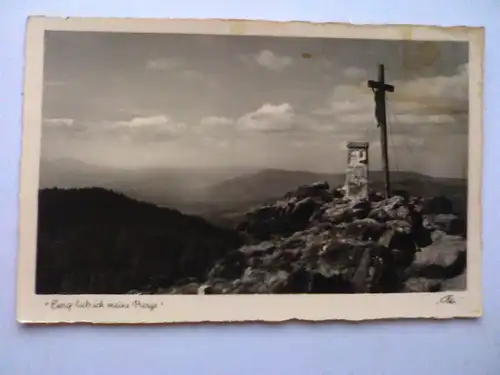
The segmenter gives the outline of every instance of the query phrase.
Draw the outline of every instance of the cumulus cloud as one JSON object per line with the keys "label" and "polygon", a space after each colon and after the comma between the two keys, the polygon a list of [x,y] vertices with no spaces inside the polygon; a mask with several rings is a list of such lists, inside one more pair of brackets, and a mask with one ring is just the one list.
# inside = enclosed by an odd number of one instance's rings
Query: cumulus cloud
{"label": "cumulus cloud", "polygon": [[[468,114],[468,82],[467,63],[457,68],[455,74],[448,76],[442,76],[426,77],[403,81],[402,80],[391,82],[395,87],[395,93],[389,93],[387,98],[388,104],[387,110],[388,120],[396,125],[415,125],[414,131],[424,130],[432,132],[433,126],[436,131],[441,131],[438,125],[447,126],[448,131],[461,132],[466,131],[466,122]],[[362,128],[375,124],[373,94],[367,87],[364,79],[355,84],[343,84],[336,86],[333,92],[324,105],[317,108],[312,112],[316,115],[327,117],[337,124],[344,124],[350,127],[355,126]],[[348,73],[354,75],[354,71]]]}
{"label": "cumulus cloud", "polygon": [[246,62],[252,62],[256,63],[260,66],[272,71],[280,71],[292,65],[293,63],[293,58],[286,56],[281,56],[269,50],[263,50],[253,55],[249,55],[241,56],[241,59]]}
{"label": "cumulus cloud", "polygon": [[111,124],[115,127],[121,127],[134,128],[154,126],[168,124],[170,120],[167,116],[163,115],[157,115],[159,116],[139,117],[135,117],[128,121],[119,121]]}
{"label": "cumulus cloud", "polygon": [[187,126],[185,123],[176,121],[165,115],[155,115],[157,116],[141,117],[135,117],[128,121],[105,122],[102,130],[116,136],[121,137],[123,140],[132,141],[136,140],[149,142],[169,140],[177,138],[186,132]]}
{"label": "cumulus cloud", "polygon": [[284,103],[277,105],[266,103],[258,109],[256,111],[245,114],[236,121],[236,125],[238,129],[243,130],[262,132],[281,132],[293,129],[295,114],[293,107],[289,103]]}
{"label": "cumulus cloud", "polygon": [[186,124],[172,120],[171,118],[165,115],[156,115],[158,116],[140,117],[136,117],[128,121],[120,121],[115,123],[115,126],[122,127],[134,128],[144,130],[153,129],[161,129],[168,132],[173,133],[183,133],[186,129]]}
{"label": "cumulus cloud", "polygon": [[442,112],[447,111],[453,113],[462,113],[467,112],[468,94],[468,63],[458,67],[454,75],[450,76],[426,77],[420,78],[407,82],[395,82],[397,89],[397,99],[402,102],[415,102],[424,105],[430,109],[436,109]]}

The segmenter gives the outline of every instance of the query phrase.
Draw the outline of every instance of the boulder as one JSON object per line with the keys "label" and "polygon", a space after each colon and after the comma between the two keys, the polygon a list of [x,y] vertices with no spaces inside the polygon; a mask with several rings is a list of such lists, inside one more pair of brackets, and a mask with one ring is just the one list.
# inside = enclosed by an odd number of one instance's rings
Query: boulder
{"label": "boulder", "polygon": [[320,181],[318,182],[312,183],[310,186],[311,189],[321,190],[326,191],[330,189],[329,183],[326,181]]}
{"label": "boulder", "polygon": [[354,219],[361,219],[366,218],[369,214],[371,210],[371,203],[367,200],[361,200],[353,203],[351,209],[351,213]]}
{"label": "boulder", "polygon": [[430,245],[433,241],[432,236],[433,232],[422,227],[416,227],[412,228],[412,237],[415,244],[418,248],[426,247]]}
{"label": "boulder", "polygon": [[436,292],[440,291],[441,285],[441,279],[432,279],[417,277],[411,278],[406,281],[404,285],[403,292],[410,293],[432,292]]}
{"label": "boulder", "polygon": [[242,273],[248,265],[248,261],[247,258],[243,252],[239,250],[236,250],[229,253],[219,261],[215,265],[210,271],[208,275],[209,278],[234,279],[240,277]]}
{"label": "boulder", "polygon": [[389,249],[397,249],[404,252],[409,252],[413,255],[416,249],[416,245],[413,238],[411,230],[411,225],[405,221],[397,220],[387,221],[387,229],[378,240],[379,244]]}
{"label": "boulder", "polygon": [[408,202],[410,198],[410,195],[408,191],[406,190],[398,189],[394,189],[392,192],[393,195],[398,196],[403,198],[405,202]]}
{"label": "boulder", "polygon": [[323,215],[323,219],[334,224],[338,224],[339,223],[352,221],[353,217],[352,212],[348,205],[339,205],[341,204],[326,208]]}
{"label": "boulder", "polygon": [[275,252],[271,255],[267,257],[263,258],[263,262],[262,265],[267,269],[274,270],[278,269],[285,270],[289,272],[293,271],[299,264],[299,261],[303,254],[302,255],[301,249],[290,249],[282,248]]}
{"label": "boulder", "polygon": [[285,195],[285,198],[297,197],[299,199],[303,199],[309,197],[315,197],[327,199],[332,198],[332,194],[330,192],[330,187],[327,181],[316,182],[311,184],[299,186],[295,191],[290,192]]}
{"label": "boulder", "polygon": [[369,201],[374,202],[380,202],[384,200],[385,200],[385,195],[377,191],[370,191],[368,195],[369,199]]}
{"label": "boulder", "polygon": [[291,286],[290,281],[291,281],[289,273],[282,270],[278,270],[277,272],[271,273],[267,276],[266,283],[268,293],[280,293],[293,292],[293,288]]}
{"label": "boulder", "polygon": [[[378,202],[372,205],[372,209],[368,214],[368,218],[372,218],[378,221],[383,221],[401,219],[405,219],[408,215],[407,210],[404,205],[404,198],[399,196],[394,196],[388,199]],[[403,208],[399,210],[402,206]]]}
{"label": "boulder", "polygon": [[332,194],[333,198],[343,198],[345,195],[345,188],[341,187],[336,187],[338,188],[332,189]]}
{"label": "boulder", "polygon": [[201,285],[199,283],[193,282],[187,284],[173,287],[166,289],[161,289],[156,293],[159,294],[184,294],[191,295],[198,294],[198,291]]}
{"label": "boulder", "polygon": [[437,242],[441,241],[446,238],[447,234],[443,231],[437,229],[431,232],[431,241],[433,242]]}
{"label": "boulder", "polygon": [[424,200],[422,214],[453,214],[453,204],[451,200],[443,196],[439,196]]}
{"label": "boulder", "polygon": [[240,279],[228,280],[220,278],[214,278],[207,280],[204,284],[199,284],[197,290],[196,289],[197,294],[204,294],[208,295],[215,294],[225,294],[234,293],[240,283]]}
{"label": "boulder", "polygon": [[291,248],[304,245],[305,241],[306,241],[305,236],[312,231],[308,230],[305,230],[305,231],[296,232],[294,233],[290,236],[283,239],[282,240],[281,244],[286,247]]}
{"label": "boulder", "polygon": [[211,294],[225,293],[228,294],[274,294],[307,293],[311,291],[311,275],[303,269],[299,269],[293,272],[287,272],[283,270],[269,271],[258,269],[248,268],[244,273],[241,279],[238,279],[232,282],[226,280],[215,283],[210,287]]}
{"label": "boulder", "polygon": [[391,252],[371,241],[359,241],[348,239],[335,239],[325,245],[319,253],[319,257],[316,264],[308,264],[310,272],[321,275],[322,276],[315,281],[320,283],[322,292],[339,293],[372,292],[381,291],[387,287],[383,284],[388,268],[392,262]]}
{"label": "boulder", "polygon": [[395,218],[391,216],[389,212],[388,212],[382,207],[376,207],[372,209],[368,215],[368,218],[371,218],[380,222],[384,222],[392,219]]}
{"label": "boulder", "polygon": [[423,277],[437,279],[448,279],[457,276],[463,272],[466,266],[466,241],[458,236],[453,236],[445,235],[439,239],[415,254],[415,258],[408,271],[410,276],[415,277]]}
{"label": "boulder", "polygon": [[397,195],[391,197],[385,201],[384,202],[385,209],[389,211],[395,210],[405,204],[405,198]]}
{"label": "boulder", "polygon": [[[340,196],[341,188],[331,190],[326,181],[300,186],[275,203],[262,206],[248,213],[239,227],[248,237],[247,243],[222,256],[215,264],[204,281],[196,279],[185,280],[183,285],[175,285],[170,289],[187,293],[219,294],[224,293],[258,294],[279,293],[368,293],[435,292],[441,290],[459,290],[464,284],[466,261],[466,242],[462,234],[465,224],[456,215],[441,212],[448,211],[447,199],[428,200],[418,197],[410,197],[402,192],[386,200],[382,195],[370,191],[369,199],[347,200]],[[429,213],[431,209],[440,213]]]}
{"label": "boulder", "polygon": [[452,214],[439,214],[434,216],[433,220],[436,227],[442,230],[446,233],[452,235],[465,234],[466,229],[464,220]]}
{"label": "boulder", "polygon": [[232,290],[234,292],[248,294],[267,294],[284,293],[290,291],[289,282],[290,278],[290,274],[282,270],[271,272],[259,269],[256,269],[249,267],[245,271],[237,287]]}
{"label": "boulder", "polygon": [[386,229],[386,225],[380,223],[373,219],[367,218],[363,219],[359,219],[347,224],[345,228],[345,235],[360,240],[370,240],[377,241]]}
{"label": "boulder", "polygon": [[467,282],[466,273],[465,271],[460,275],[455,277],[447,280],[444,280],[441,285],[441,291],[465,291],[467,288]]}
{"label": "boulder", "polygon": [[411,212],[408,206],[400,206],[402,207],[398,207],[395,211],[395,216],[396,216],[398,220],[405,220],[409,222],[411,221]]}
{"label": "boulder", "polygon": [[422,218],[422,225],[425,229],[430,230],[432,231],[437,229],[437,227],[434,221],[434,215],[423,215]]}
{"label": "boulder", "polygon": [[293,208],[288,218],[287,218],[290,222],[293,228],[302,229],[306,227],[311,217],[318,205],[312,198],[308,197],[298,202]]}
{"label": "boulder", "polygon": [[399,220],[391,220],[387,221],[385,226],[388,228],[392,229],[397,232],[402,234],[409,235],[412,233],[412,225],[408,221],[397,219]]}
{"label": "boulder", "polygon": [[[275,245],[270,241],[264,241],[257,244],[251,245],[246,245],[241,247],[238,251],[243,254],[246,256],[244,257],[261,256],[271,254],[275,249]],[[234,256],[229,253],[228,256]],[[235,256],[239,257],[239,255]]]}
{"label": "boulder", "polygon": [[466,232],[466,222],[461,218],[453,214],[442,214],[432,215],[426,214],[428,215],[423,215],[423,225],[426,229],[433,230],[439,230],[447,234],[454,235],[461,235],[465,236]]}
{"label": "boulder", "polygon": [[312,221],[317,222],[319,210],[324,202],[311,197],[307,197],[299,199],[296,197],[292,197],[287,200],[278,201],[275,205],[269,205],[258,208],[248,213],[238,225],[237,230],[244,232],[258,240],[262,241],[266,241],[278,236],[278,237],[287,236],[304,229],[308,227]]}

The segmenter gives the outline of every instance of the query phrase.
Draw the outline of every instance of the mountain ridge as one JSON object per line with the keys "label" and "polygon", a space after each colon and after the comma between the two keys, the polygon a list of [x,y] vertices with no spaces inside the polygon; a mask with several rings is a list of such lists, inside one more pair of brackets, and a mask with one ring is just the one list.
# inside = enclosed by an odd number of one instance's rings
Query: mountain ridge
{"label": "mountain ridge", "polygon": [[[252,202],[278,198],[284,191],[292,189],[298,185],[323,180],[327,181],[333,186],[343,184],[345,180],[345,173],[324,173],[296,170],[288,170],[273,168],[261,168],[245,166],[240,167],[186,168],[174,168],[120,169],[94,166],[72,159],[62,159],[54,162],[41,161],[40,170],[40,188],[57,187],[61,188],[92,187],[100,187],[124,193],[130,197],[164,206],[170,206],[180,203],[187,203],[178,207],[185,209],[194,203],[207,203],[215,201],[215,205],[230,201],[241,201],[246,197]],[[429,176],[414,172],[391,171],[391,180],[394,184],[404,185],[400,188],[406,189],[410,184],[420,184],[419,189],[424,187],[424,182],[444,183],[448,185],[466,186],[466,179],[444,178]],[[374,189],[382,189],[383,171],[369,171],[370,182]]]}
{"label": "mountain ridge", "polygon": [[122,194],[101,188],[59,189],[39,190],[36,290],[40,294],[89,294],[122,294],[138,285],[148,285],[152,276],[167,284],[181,275],[201,277],[208,271],[213,262],[226,252],[240,245],[243,240],[239,234],[229,229],[220,227],[199,217],[184,214],[174,209],[161,208],[153,204],[137,201]]}
{"label": "mountain ridge", "polygon": [[[40,189],[39,194],[36,288],[37,294],[122,294],[135,290],[141,293],[198,293],[200,288],[209,293],[263,293],[307,291],[312,293],[325,292],[351,293],[362,290],[387,292],[404,290],[431,291],[459,281],[451,280],[464,274],[465,222],[453,207],[453,203],[445,197],[424,198],[395,196],[387,199],[372,190],[368,201],[347,201],[339,188],[330,188],[328,182],[315,182],[284,193],[277,201],[258,205],[234,218],[234,226],[224,226],[201,217],[130,198],[123,194],[101,188],[63,189]],[[352,274],[363,257],[368,257],[381,277],[380,281],[352,279]],[[328,249],[328,259],[321,258],[320,248]],[[356,254],[356,262],[349,261],[349,252]],[[424,248],[419,256],[415,243]],[[346,279],[338,279],[338,272],[345,273]],[[379,256],[386,263],[376,263]]]}

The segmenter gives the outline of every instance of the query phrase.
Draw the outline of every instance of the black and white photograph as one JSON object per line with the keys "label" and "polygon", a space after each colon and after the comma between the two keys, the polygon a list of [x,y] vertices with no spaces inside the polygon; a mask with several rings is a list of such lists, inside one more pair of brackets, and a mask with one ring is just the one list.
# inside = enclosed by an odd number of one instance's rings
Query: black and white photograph
{"label": "black and white photograph", "polygon": [[471,162],[471,150],[481,153],[479,134],[472,145],[472,120],[481,119],[478,108],[471,110],[480,100],[470,75],[481,78],[480,60],[471,61],[471,41],[464,37],[435,38],[374,38],[369,30],[318,36],[314,25],[303,35],[275,26],[281,33],[249,32],[227,26],[227,32],[197,31],[195,25],[175,32],[83,27],[72,29],[59,20],[64,27],[44,28],[35,51],[43,51],[37,70],[38,97],[37,131],[29,135],[25,124],[24,137],[37,144],[35,171],[22,188],[32,197],[31,218],[32,293],[38,297],[115,296],[163,299],[178,295],[203,298],[204,303],[223,295],[227,304],[231,295],[251,296],[348,296],[435,295],[432,308],[458,308],[461,293],[470,292],[471,262],[480,262],[478,244],[480,219],[478,196],[481,181],[471,182],[471,175],[480,177],[479,155]]}

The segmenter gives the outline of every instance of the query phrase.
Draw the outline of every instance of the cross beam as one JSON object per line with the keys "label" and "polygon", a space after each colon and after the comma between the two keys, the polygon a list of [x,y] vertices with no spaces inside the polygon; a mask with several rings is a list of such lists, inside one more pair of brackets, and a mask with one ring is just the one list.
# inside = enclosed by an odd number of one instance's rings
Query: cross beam
{"label": "cross beam", "polygon": [[375,116],[377,121],[377,125],[381,130],[381,135],[382,157],[385,181],[385,195],[387,199],[390,195],[390,190],[389,165],[387,145],[387,129],[386,106],[386,92],[394,92],[394,86],[385,83],[384,64],[379,64],[378,81],[370,80],[367,83],[369,88],[371,88],[374,93],[375,101]]}
{"label": "cross beam", "polygon": [[368,82],[368,87],[373,88],[371,89],[381,90],[387,92],[394,92],[394,86],[385,83],[384,65],[380,64],[379,67],[378,81],[370,80]]}

